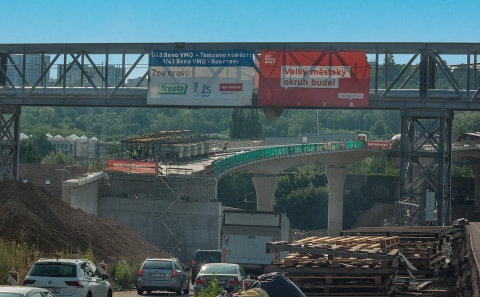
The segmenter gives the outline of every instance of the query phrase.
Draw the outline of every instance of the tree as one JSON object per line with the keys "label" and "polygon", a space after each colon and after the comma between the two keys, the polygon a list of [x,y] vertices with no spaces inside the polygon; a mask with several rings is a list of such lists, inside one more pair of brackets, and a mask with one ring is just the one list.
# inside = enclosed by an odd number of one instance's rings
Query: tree
{"label": "tree", "polygon": [[245,124],[246,120],[245,115],[243,109],[240,109],[238,114],[237,123],[237,137],[234,139],[245,139],[245,133],[246,129]]}
{"label": "tree", "polygon": [[27,138],[29,139],[25,139],[20,142],[20,163],[40,163],[42,158],[37,149],[37,148],[34,143],[33,138]]}
{"label": "tree", "polygon": [[55,148],[45,135],[46,132],[43,133],[37,132],[36,133],[28,137],[30,138],[33,143],[33,144],[36,148],[40,156],[43,157],[49,154],[50,152],[55,151]]}
{"label": "tree", "polygon": [[41,160],[41,164],[75,164],[75,160],[74,160],[72,155],[70,154],[63,154],[61,151],[57,152],[52,151],[52,152]]}
{"label": "tree", "polygon": [[239,111],[238,109],[234,109],[232,112],[232,114],[230,124],[230,133],[229,135],[231,139],[238,139],[238,121]]}
{"label": "tree", "polygon": [[[247,207],[244,201],[256,202],[256,194],[252,179],[252,175],[245,173],[232,173],[220,179],[218,183],[217,196],[224,205],[235,207]],[[251,203],[250,207],[256,210],[256,205]]]}

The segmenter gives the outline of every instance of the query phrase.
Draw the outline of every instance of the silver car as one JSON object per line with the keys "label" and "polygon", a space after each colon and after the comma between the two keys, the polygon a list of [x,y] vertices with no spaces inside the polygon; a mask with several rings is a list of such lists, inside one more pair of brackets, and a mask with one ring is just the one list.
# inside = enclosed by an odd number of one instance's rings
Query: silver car
{"label": "silver car", "polygon": [[55,297],[53,294],[46,289],[42,288],[35,287],[17,286],[13,286],[9,285],[7,286],[0,286],[0,296],[5,297]]}
{"label": "silver car", "polygon": [[189,285],[190,278],[187,272],[191,269],[187,268],[184,268],[178,259],[173,258],[173,259],[147,258],[144,262],[141,268],[139,269],[137,277],[137,291],[138,295],[142,295],[145,291],[148,295],[153,291],[161,291],[174,292],[178,295],[189,294]]}
{"label": "silver car", "polygon": [[242,286],[243,282],[246,278],[246,273],[240,265],[231,263],[209,263],[203,265],[198,274],[195,280],[194,287],[194,295],[196,296],[203,288],[207,288],[215,275],[218,281],[218,287],[233,286],[233,292],[237,292],[240,290],[244,290]]}

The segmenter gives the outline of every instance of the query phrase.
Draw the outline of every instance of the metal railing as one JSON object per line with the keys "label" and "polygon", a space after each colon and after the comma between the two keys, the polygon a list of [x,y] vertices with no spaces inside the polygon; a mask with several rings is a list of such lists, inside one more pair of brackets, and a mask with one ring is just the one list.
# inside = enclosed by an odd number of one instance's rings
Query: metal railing
{"label": "metal railing", "polygon": [[253,150],[248,152],[242,152],[232,155],[226,155],[224,158],[214,161],[214,175],[219,177],[240,166],[244,166],[250,163],[254,163],[263,160],[282,158],[289,156],[293,156],[322,153],[342,150],[361,149],[365,148],[365,141],[347,141],[345,142],[323,143],[309,144],[305,144],[285,146],[270,147],[266,148]]}

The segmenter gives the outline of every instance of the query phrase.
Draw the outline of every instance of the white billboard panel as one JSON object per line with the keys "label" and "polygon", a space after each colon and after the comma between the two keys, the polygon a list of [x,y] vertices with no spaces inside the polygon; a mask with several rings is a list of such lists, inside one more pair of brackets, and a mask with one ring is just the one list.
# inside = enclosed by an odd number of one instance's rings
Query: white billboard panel
{"label": "white billboard panel", "polygon": [[150,54],[149,63],[149,84],[147,104],[158,105],[212,106],[252,106],[252,99],[254,72],[254,63],[252,53],[246,50],[217,51],[187,50],[155,50]]}

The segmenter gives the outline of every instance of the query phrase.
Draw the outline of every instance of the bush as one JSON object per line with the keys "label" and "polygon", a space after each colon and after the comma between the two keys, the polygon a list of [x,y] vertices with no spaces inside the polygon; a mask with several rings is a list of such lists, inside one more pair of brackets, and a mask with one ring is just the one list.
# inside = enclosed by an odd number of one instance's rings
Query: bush
{"label": "bush", "polygon": [[136,279],[137,275],[138,265],[130,263],[122,259],[123,260],[118,260],[116,264],[112,268],[112,274],[114,278],[118,285],[122,287],[122,289],[128,289],[132,287],[136,283]]}
{"label": "bush", "polygon": [[218,287],[218,280],[214,275],[211,281],[209,286],[206,288],[202,288],[201,290],[197,296],[200,297],[215,297],[219,295],[223,289]]}
{"label": "bush", "polygon": [[8,242],[0,239],[0,285],[8,285],[8,272],[14,268],[17,273],[19,277],[18,281],[20,286],[22,283],[24,278],[28,273],[30,269],[34,262],[38,259],[40,255],[38,251],[34,245],[30,246],[24,242],[17,244],[13,242]]}

